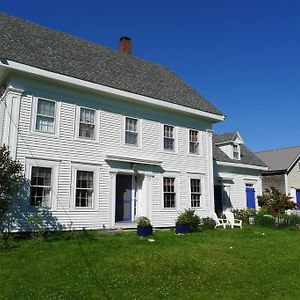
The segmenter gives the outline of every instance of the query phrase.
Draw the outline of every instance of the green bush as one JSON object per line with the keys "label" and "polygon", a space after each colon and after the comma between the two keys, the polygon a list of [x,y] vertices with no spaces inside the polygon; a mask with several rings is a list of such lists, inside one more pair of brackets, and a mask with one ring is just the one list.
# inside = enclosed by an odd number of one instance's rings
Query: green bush
{"label": "green bush", "polygon": [[201,226],[202,229],[205,230],[210,229],[214,229],[216,224],[215,220],[209,217],[205,217],[207,218],[201,218],[200,222]]}
{"label": "green bush", "polygon": [[255,209],[251,209],[247,208],[249,209],[234,209],[231,211],[235,214],[234,215],[235,218],[243,221],[243,223],[249,224],[249,219],[250,217],[254,217],[256,213]]}
{"label": "green bush", "polygon": [[263,209],[261,209],[255,216],[254,221],[255,225],[257,225],[265,227],[276,227],[276,218],[273,216],[269,214],[269,212]]}
{"label": "green bush", "polygon": [[300,227],[300,215],[291,213],[293,214],[285,214],[282,216],[281,223],[280,225],[284,227],[295,228],[296,228]]}
{"label": "green bush", "polygon": [[200,222],[200,218],[199,216],[195,214],[195,210],[191,209],[186,209],[177,217],[176,222],[176,224],[187,224],[190,226],[190,230],[193,231],[195,231],[199,229]]}
{"label": "green bush", "polygon": [[138,220],[138,226],[142,227],[146,227],[151,226],[151,222],[150,219],[146,218],[148,217],[141,216],[143,217],[139,217]]}

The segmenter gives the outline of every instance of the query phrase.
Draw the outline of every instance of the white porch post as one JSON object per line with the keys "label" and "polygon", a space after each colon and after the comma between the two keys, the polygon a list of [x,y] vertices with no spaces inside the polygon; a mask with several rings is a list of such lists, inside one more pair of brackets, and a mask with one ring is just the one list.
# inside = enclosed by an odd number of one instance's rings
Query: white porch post
{"label": "white porch post", "polygon": [[116,177],[117,173],[115,172],[110,172],[110,209],[109,226],[110,228],[114,228],[115,226],[115,219],[116,201]]}

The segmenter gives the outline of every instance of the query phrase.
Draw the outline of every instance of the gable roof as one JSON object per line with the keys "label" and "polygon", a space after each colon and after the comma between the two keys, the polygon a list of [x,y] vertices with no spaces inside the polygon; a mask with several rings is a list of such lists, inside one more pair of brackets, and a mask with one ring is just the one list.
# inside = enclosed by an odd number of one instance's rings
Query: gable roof
{"label": "gable roof", "polygon": [[29,22],[0,12],[0,59],[10,60],[30,66],[95,83],[144,96],[218,115],[223,116],[220,111],[173,73],[166,68],[156,64],[128,55],[113,50],[82,39]]}
{"label": "gable roof", "polygon": [[286,171],[290,168],[300,155],[300,146],[294,146],[296,147],[292,147],[277,149],[266,151],[261,152],[257,152],[256,155],[269,166],[269,172],[280,171]]}
{"label": "gable roof", "polygon": [[221,134],[215,135],[214,136],[214,142],[215,144],[219,144],[231,142],[235,142],[238,139],[242,141],[242,139],[238,131],[233,131],[235,132],[229,132]]}
{"label": "gable roof", "polygon": [[238,160],[232,159],[223,152],[216,144],[234,141],[238,136],[238,132],[227,132],[229,133],[219,134],[221,135],[214,134],[213,137],[213,157],[215,161],[226,162],[236,164],[243,164],[256,166],[267,167],[267,165],[261,160],[251,151],[243,144],[240,144],[240,160]]}

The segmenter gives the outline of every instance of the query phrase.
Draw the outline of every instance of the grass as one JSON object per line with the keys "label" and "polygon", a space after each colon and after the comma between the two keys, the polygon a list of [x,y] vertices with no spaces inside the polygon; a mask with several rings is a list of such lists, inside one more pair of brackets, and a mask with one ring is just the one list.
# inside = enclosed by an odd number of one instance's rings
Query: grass
{"label": "grass", "polygon": [[158,231],[154,236],[155,242],[138,238],[134,232],[115,234],[102,234],[98,232],[74,233],[62,233],[46,238],[39,242],[32,240],[14,240],[12,249],[0,250],[0,278],[1,286],[0,299],[158,299],[162,298],[179,299],[299,299],[300,289],[298,282],[300,275],[299,263],[300,259],[300,232],[286,229],[280,230],[254,227],[234,230],[212,230],[177,237],[172,231]]}

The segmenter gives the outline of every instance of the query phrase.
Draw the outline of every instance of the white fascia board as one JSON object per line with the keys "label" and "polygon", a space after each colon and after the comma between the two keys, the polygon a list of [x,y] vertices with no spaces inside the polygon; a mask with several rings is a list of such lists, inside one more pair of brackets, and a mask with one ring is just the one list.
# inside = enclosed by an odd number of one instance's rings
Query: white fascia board
{"label": "white fascia board", "polygon": [[287,173],[289,173],[294,166],[298,161],[299,159],[300,161],[300,155],[297,156],[297,157],[289,167],[287,170]]}
{"label": "white fascia board", "polygon": [[218,161],[216,161],[216,164],[222,166],[234,167],[243,168],[253,169],[257,170],[261,170],[265,171],[268,170],[268,167],[259,166],[246,164],[237,163],[233,163]]}
{"label": "white fascia board", "polygon": [[186,113],[194,114],[195,115],[212,120],[213,122],[224,121],[225,117],[224,115],[219,115],[202,111],[195,109],[172,103],[152,98],[129,92],[120,90],[106,86],[94,83],[79,79],[69,76],[59,74],[54,72],[48,71],[9,60],[6,60],[6,64],[0,61],[0,67],[8,69],[20,71],[34,75],[38,75],[55,80],[61,81],[66,83],[98,91],[99,92],[106,93],[111,95],[115,95],[120,97],[145,103],[175,110]]}
{"label": "white fascia board", "polygon": [[162,163],[162,161],[158,161],[150,159],[139,158],[133,157],[124,156],[116,155],[107,155],[106,160],[124,162],[135,163],[149,165],[156,165],[160,166]]}

